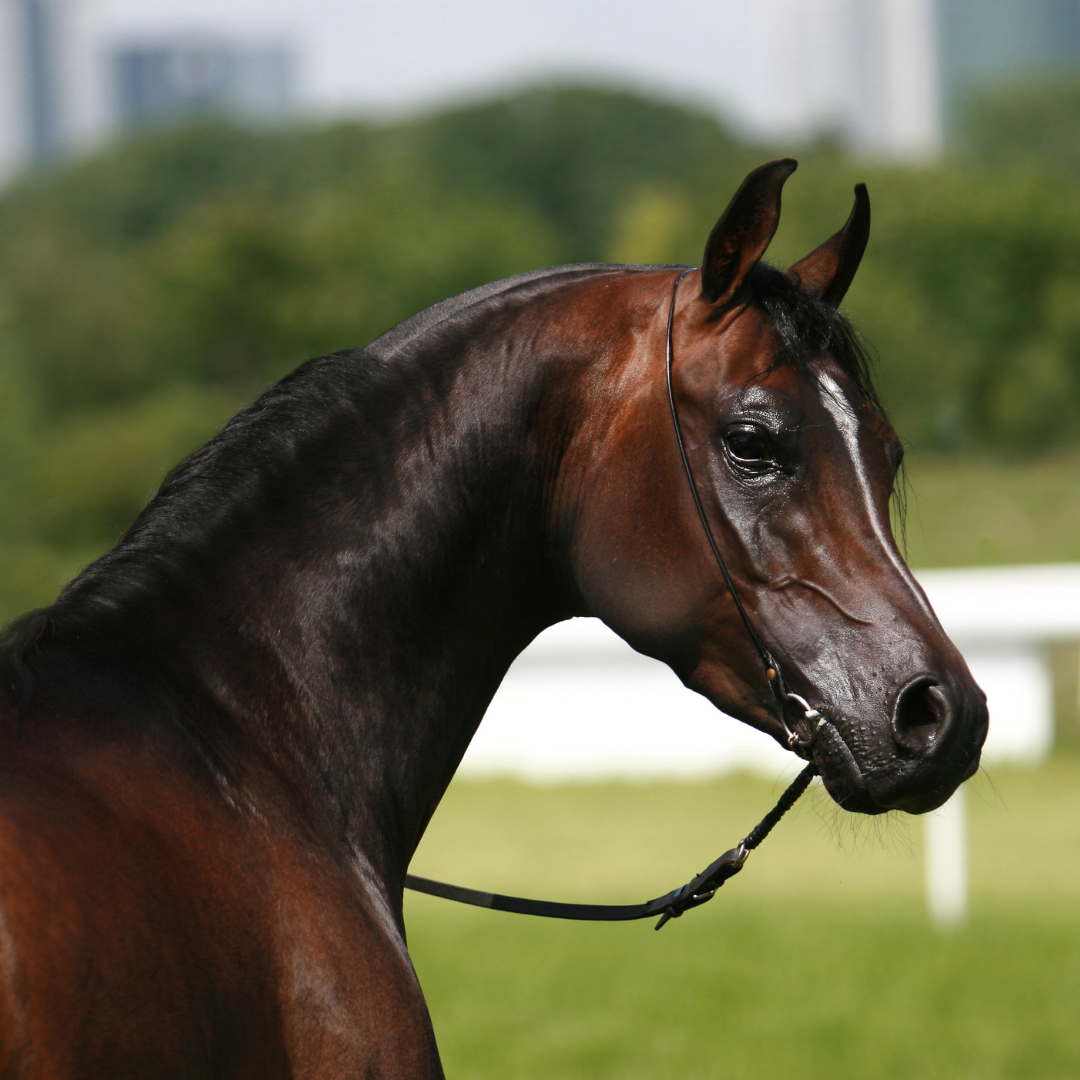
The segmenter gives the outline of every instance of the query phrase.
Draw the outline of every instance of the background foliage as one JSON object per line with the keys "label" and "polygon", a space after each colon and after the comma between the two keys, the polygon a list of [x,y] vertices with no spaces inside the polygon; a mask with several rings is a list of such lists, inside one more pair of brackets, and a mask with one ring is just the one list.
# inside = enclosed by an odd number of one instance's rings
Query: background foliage
{"label": "background foliage", "polygon": [[[357,123],[261,134],[215,126],[161,132],[25,178],[0,198],[0,615],[47,601],[62,581],[118,536],[170,464],[214,431],[234,409],[306,357],[367,341],[421,307],[486,281],[543,265],[584,260],[697,262],[711,224],[748,168],[788,149],[741,146],[712,115],[624,92],[586,87],[541,87],[489,102],[385,126]],[[1080,430],[1080,159],[1064,136],[1080,118],[1080,85],[1057,84],[983,99],[972,104],[962,153],[934,168],[912,169],[853,162],[827,146],[808,149],[788,190],[774,260],[792,262],[833,232],[847,216],[854,181],[867,180],[875,207],[872,246],[846,306],[881,355],[880,381],[897,425],[932,474],[942,453],[1022,458],[1051,451],[1068,473]],[[1016,512],[1028,523],[996,546],[912,540],[916,562],[1013,560],[1018,536],[1037,537],[1027,557],[1073,557],[1070,540],[1049,536],[1030,497]]]}

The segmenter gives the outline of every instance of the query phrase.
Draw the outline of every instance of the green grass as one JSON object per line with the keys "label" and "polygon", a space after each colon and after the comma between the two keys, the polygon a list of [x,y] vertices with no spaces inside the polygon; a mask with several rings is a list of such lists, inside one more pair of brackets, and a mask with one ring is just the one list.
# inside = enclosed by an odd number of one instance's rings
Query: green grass
{"label": "green grass", "polygon": [[[818,789],[711,903],[654,933],[650,923],[595,925],[540,920],[470,909],[410,893],[406,906],[412,954],[428,997],[448,1074],[452,1078],[826,1077],[1059,1078],[1080,1076],[1080,758],[1060,758],[1035,772],[995,771],[968,784],[972,853],[972,917],[964,929],[943,935],[926,921],[922,888],[922,821],[898,817],[871,821],[841,815]],[[535,787],[507,782],[455,782],[413,864],[418,872],[483,887],[561,899],[634,901],[658,894],[685,880],[748,829],[777,796],[778,785],[742,776],[698,784],[608,784]]]}
{"label": "green grass", "polygon": [[907,470],[909,485],[907,541],[909,561],[916,567],[939,567],[1080,561],[1080,453],[1063,452],[1034,461],[1001,461],[982,458],[925,458],[909,455]]}

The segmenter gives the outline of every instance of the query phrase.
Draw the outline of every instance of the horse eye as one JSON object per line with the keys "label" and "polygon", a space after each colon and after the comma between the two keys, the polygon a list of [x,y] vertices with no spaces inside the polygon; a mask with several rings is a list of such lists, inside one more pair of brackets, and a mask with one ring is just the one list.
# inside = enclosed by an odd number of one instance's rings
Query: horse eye
{"label": "horse eye", "polygon": [[765,439],[758,432],[744,430],[729,433],[725,440],[729,451],[738,461],[759,463],[772,460],[772,455]]}

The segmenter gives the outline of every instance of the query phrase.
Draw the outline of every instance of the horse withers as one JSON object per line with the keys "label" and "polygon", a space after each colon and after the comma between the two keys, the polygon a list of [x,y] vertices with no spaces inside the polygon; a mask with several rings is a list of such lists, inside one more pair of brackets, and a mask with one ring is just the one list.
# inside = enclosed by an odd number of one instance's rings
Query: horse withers
{"label": "horse withers", "polygon": [[[54,604],[12,623],[0,651],[0,1075],[14,1077],[440,1077],[441,1069],[427,1011],[405,947],[401,889],[412,853],[513,658],[545,627],[572,616],[598,615],[638,650],[660,659],[720,709],[786,742],[791,736],[736,602],[736,595],[791,691],[823,716],[807,752],[839,805],[862,813],[935,808],[977,767],[987,721],[984,699],[894,546],[887,509],[902,449],[876,398],[857,338],[837,310],[865,247],[870,217],[864,189],[845,228],[784,274],[760,261],[778,224],[781,187],[796,163],[780,160],[751,173],[710,235],[702,265],[672,291],[685,267],[578,265],[524,274],[434,305],[367,346],[312,360],[274,387],[171,473],[121,541],[68,585]],[[664,366],[671,304],[672,395],[694,484],[691,492],[673,428]],[[711,532],[732,581],[729,589],[708,546]]]}

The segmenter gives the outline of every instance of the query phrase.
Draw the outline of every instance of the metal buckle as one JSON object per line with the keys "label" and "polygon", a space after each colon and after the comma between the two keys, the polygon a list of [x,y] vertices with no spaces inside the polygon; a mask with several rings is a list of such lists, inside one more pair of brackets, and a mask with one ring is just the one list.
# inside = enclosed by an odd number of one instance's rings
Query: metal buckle
{"label": "metal buckle", "polygon": [[787,744],[791,750],[799,756],[808,759],[807,753],[816,740],[820,724],[823,717],[821,713],[811,707],[806,699],[795,693],[789,692],[784,695],[784,701],[792,701],[802,708],[804,714],[803,719],[811,729],[808,738],[802,738],[794,727],[789,726],[783,707],[780,711],[782,723],[787,733]]}
{"label": "metal buckle", "polygon": [[738,846],[725,853],[704,872],[672,894],[670,902],[663,912],[654,929],[659,930],[671,919],[680,917],[686,911],[710,901],[722,885],[742,868],[750,853],[744,842],[740,842]]}

